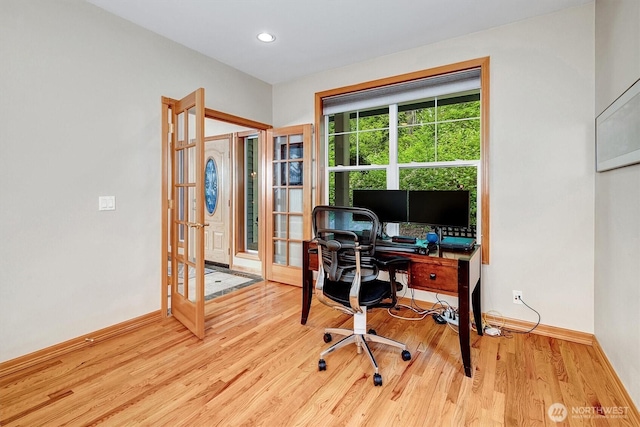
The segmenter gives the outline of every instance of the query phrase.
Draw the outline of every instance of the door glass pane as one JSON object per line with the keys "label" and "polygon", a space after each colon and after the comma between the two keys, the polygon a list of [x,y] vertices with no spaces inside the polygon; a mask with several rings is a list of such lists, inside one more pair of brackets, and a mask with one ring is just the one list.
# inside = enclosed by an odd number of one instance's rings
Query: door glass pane
{"label": "door glass pane", "polygon": [[[189,187],[187,191],[188,195],[187,204],[187,222],[192,223],[197,223],[196,208],[196,202],[195,187]],[[188,261],[195,262],[196,247],[196,243],[197,227],[187,227],[188,233]]]}
{"label": "door glass pane", "polygon": [[286,162],[282,162],[279,166],[280,166],[280,174],[281,180],[279,184],[277,185],[281,185],[283,186],[287,185],[288,181],[287,167],[287,163]]}
{"label": "door glass pane", "polygon": [[274,237],[279,238],[287,238],[287,225],[286,221],[287,215],[277,214],[274,217]]}
{"label": "door glass pane", "polygon": [[195,256],[196,250],[195,252],[196,234],[196,228],[194,227],[186,227],[186,228],[188,232],[188,238],[187,243],[188,245],[187,260],[191,262],[195,262]]}
{"label": "door glass pane", "polygon": [[[177,212],[176,216],[178,221],[185,221],[185,208],[184,200],[185,194],[184,187],[177,187]],[[178,238],[180,242],[183,242],[185,238],[185,229],[183,224],[178,224]]]}
{"label": "door glass pane", "polygon": [[196,111],[195,107],[192,107],[192,108],[188,110],[188,124],[187,133],[188,143],[192,144],[195,143],[196,133]]}
{"label": "door glass pane", "polygon": [[273,155],[274,160],[282,160],[287,159],[287,140],[286,136],[279,136],[274,138],[274,157]]}
{"label": "door glass pane", "polygon": [[185,182],[184,171],[184,150],[180,150],[176,152],[176,171],[175,182],[178,183],[183,183]]}
{"label": "door glass pane", "polygon": [[296,215],[289,215],[289,239],[297,239],[302,240],[303,236],[303,220],[302,216]]}
{"label": "door glass pane", "polygon": [[274,262],[277,264],[286,265],[286,241],[283,241],[277,240],[275,241],[274,242]]}
{"label": "door glass pane", "polygon": [[299,186],[303,184],[302,175],[302,161],[293,161],[289,163],[289,185],[294,186]]}
{"label": "door glass pane", "polygon": [[290,196],[289,205],[289,212],[299,213],[303,213],[303,189],[289,189],[289,198]]}
{"label": "door glass pane", "polygon": [[177,116],[176,124],[177,140],[180,141],[184,140],[184,113],[179,113]]}
{"label": "door glass pane", "polygon": [[195,267],[188,265],[188,274],[185,278],[186,283],[185,287],[187,294],[186,296],[190,301],[195,302],[196,298],[196,271]]}
{"label": "door glass pane", "polygon": [[188,162],[185,166],[188,172],[188,183],[194,183],[196,179],[196,168],[194,167],[196,159],[196,148],[194,147],[186,148],[187,152]]}
{"label": "door glass pane", "polygon": [[274,162],[273,165],[273,186],[283,186],[287,185],[287,162]]}
{"label": "door glass pane", "polygon": [[282,180],[281,175],[280,164],[274,162],[273,165],[273,183],[272,181],[273,186],[280,186],[281,180]]}
{"label": "door glass pane", "polygon": [[289,159],[301,159],[303,156],[303,147],[302,142],[296,143],[293,142],[295,136],[292,136],[291,139],[292,141],[290,145],[289,152]]}
{"label": "door glass pane", "polygon": [[177,287],[176,292],[181,295],[186,296],[184,284],[185,282],[184,278],[184,274],[185,264],[183,263],[178,262],[177,265],[178,270],[177,279]]}
{"label": "door glass pane", "polygon": [[273,201],[274,209],[275,212],[285,212],[287,211],[286,194],[287,189],[274,189],[274,197]]}
{"label": "door glass pane", "polygon": [[195,267],[189,265],[184,263],[179,263],[178,264],[177,287],[176,292],[192,302],[195,301],[196,294],[195,287],[196,280]]}
{"label": "door glass pane", "polygon": [[289,265],[296,267],[302,267],[302,243],[298,242],[289,242]]}
{"label": "door glass pane", "polygon": [[189,222],[194,223],[197,221],[196,210],[196,202],[195,187],[187,187],[187,192],[188,196],[186,202],[186,220]]}

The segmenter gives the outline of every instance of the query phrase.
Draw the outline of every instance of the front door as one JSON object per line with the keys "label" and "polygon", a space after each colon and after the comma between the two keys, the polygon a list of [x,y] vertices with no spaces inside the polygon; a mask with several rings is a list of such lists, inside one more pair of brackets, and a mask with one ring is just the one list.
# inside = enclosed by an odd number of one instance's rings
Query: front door
{"label": "front door", "polygon": [[204,89],[200,88],[184,98],[175,102],[171,110],[173,127],[171,134],[170,164],[170,185],[169,218],[171,242],[168,254],[170,265],[169,270],[171,313],[195,335],[202,340],[204,336],[204,229],[206,225],[204,221],[205,208],[204,203],[204,112]]}
{"label": "front door", "polygon": [[217,136],[205,138],[205,175],[204,179],[205,187],[205,220],[209,225],[205,230],[205,260],[220,264],[229,265],[230,249],[229,241],[230,225],[230,197],[232,184],[229,177],[229,149],[231,145],[232,134]]}
{"label": "front door", "polygon": [[301,286],[302,268],[302,241],[308,238],[312,205],[311,194],[311,146],[312,126],[309,124],[269,130],[267,137],[269,142],[266,157],[266,216],[266,267],[265,276],[269,280]]}

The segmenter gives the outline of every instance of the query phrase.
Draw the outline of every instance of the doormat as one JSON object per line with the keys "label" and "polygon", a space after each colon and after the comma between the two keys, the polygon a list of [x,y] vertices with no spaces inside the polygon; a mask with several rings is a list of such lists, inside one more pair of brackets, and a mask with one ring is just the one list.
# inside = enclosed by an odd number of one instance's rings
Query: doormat
{"label": "doormat", "polygon": [[[234,271],[224,267],[215,265],[207,265],[204,270],[205,302],[217,297],[225,295],[247,286],[257,283],[264,280],[259,276],[243,272]],[[195,269],[190,269],[189,280],[189,295],[195,295]],[[182,271],[178,271],[178,292],[182,295],[184,287],[184,283]],[[169,267],[169,275],[170,273],[170,265]]]}
{"label": "doormat", "polygon": [[237,290],[261,281],[263,280],[261,277],[244,273],[234,271],[218,267],[214,267],[213,272],[205,275],[205,301],[207,301],[223,295],[226,295]]}

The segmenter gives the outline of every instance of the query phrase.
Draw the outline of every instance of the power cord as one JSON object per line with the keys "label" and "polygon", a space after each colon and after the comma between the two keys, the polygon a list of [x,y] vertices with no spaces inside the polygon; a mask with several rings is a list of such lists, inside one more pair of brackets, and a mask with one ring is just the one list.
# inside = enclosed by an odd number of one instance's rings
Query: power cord
{"label": "power cord", "polygon": [[[509,339],[513,338],[513,333],[526,334],[531,332],[539,326],[541,319],[540,313],[531,307],[520,297],[518,297],[525,306],[536,313],[538,317],[536,324],[530,329],[526,331],[519,331],[505,328],[505,320],[502,314],[493,310],[489,311],[483,315],[482,320],[484,327],[484,333],[489,336],[498,337],[502,336]],[[489,315],[494,312],[494,317],[500,317],[501,321],[499,325],[493,324],[488,320],[487,315]]]}
{"label": "power cord", "polygon": [[522,297],[518,296],[518,299],[528,308],[537,314],[538,318],[538,319],[536,323],[532,328],[527,331],[508,330],[510,331],[508,332],[514,333],[527,334],[531,332],[536,329],[539,325],[541,321],[541,317],[540,313],[528,305],[522,298]]}
{"label": "power cord", "polygon": [[[440,300],[436,294],[437,302],[433,304],[430,309],[426,309],[419,306],[416,301],[414,289],[410,288],[404,283],[405,287],[403,291],[402,297],[404,297],[408,288],[412,294],[410,299],[411,303],[410,307],[404,304],[398,304],[394,307],[386,309],[391,317],[397,318],[402,320],[415,321],[420,321],[431,315],[437,314],[438,315],[442,315],[447,311],[449,311],[457,316],[457,310],[445,301]],[[406,317],[395,314],[390,310],[395,309],[402,309],[402,308],[410,310],[419,315],[419,317]],[[436,308],[439,304],[440,308]]]}
{"label": "power cord", "polygon": [[[414,290],[403,283],[404,287],[402,297],[405,297],[408,288],[411,293],[411,305],[399,304],[392,308],[387,309],[390,316],[399,319],[411,321],[418,321],[423,320],[428,316],[436,314],[444,317],[448,315],[459,320],[459,315],[458,308],[453,307],[446,301],[440,299],[436,292],[436,301],[430,309],[424,309],[416,303]],[[518,297],[525,306],[537,314],[538,319],[535,325],[530,329],[526,331],[518,331],[505,328],[505,317],[499,312],[491,309],[482,315],[483,330],[488,336],[511,338],[513,333],[526,334],[530,333],[540,325],[541,319],[540,313],[527,304],[521,297]],[[392,313],[391,309],[404,309],[410,310],[419,315],[419,317],[405,317]],[[500,324],[494,324],[486,317],[492,315],[501,319]],[[448,321],[445,322],[454,332],[459,333],[459,326],[454,326]],[[477,325],[472,322],[471,328],[477,332]]]}
{"label": "power cord", "polygon": [[[435,314],[440,314],[440,311],[434,308],[436,304],[430,309],[424,309],[418,306],[415,300],[413,291],[411,291],[412,296],[410,300],[411,304],[410,306],[403,304],[396,304],[396,307],[388,308],[387,310],[390,316],[396,318],[404,320],[413,321],[417,321],[425,319],[428,316]],[[419,315],[419,317],[406,317],[395,314],[390,310],[395,309],[402,309],[402,308],[410,310]]]}

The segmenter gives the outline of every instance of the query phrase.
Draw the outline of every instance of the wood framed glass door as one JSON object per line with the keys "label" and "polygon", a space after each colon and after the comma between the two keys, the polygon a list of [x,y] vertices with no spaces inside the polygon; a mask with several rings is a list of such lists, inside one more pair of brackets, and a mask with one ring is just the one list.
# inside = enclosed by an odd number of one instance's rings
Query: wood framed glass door
{"label": "wood framed glass door", "polygon": [[310,216],[312,207],[311,156],[311,146],[312,126],[308,124],[270,130],[267,133],[266,174],[266,235],[267,239],[265,259],[266,267],[265,276],[269,280],[301,286],[302,268],[302,241],[308,238],[311,220]]}
{"label": "wood framed glass door", "polygon": [[205,116],[204,97],[204,89],[200,88],[182,99],[170,102],[167,108],[164,103],[170,100],[163,98],[163,111],[168,123],[166,133],[163,129],[163,139],[167,139],[163,145],[164,159],[164,171],[163,198],[168,197],[164,202],[168,229],[163,231],[163,251],[167,265],[165,290],[169,287],[170,297],[170,313],[200,339],[204,338],[204,227],[208,225],[204,223],[204,120]]}

